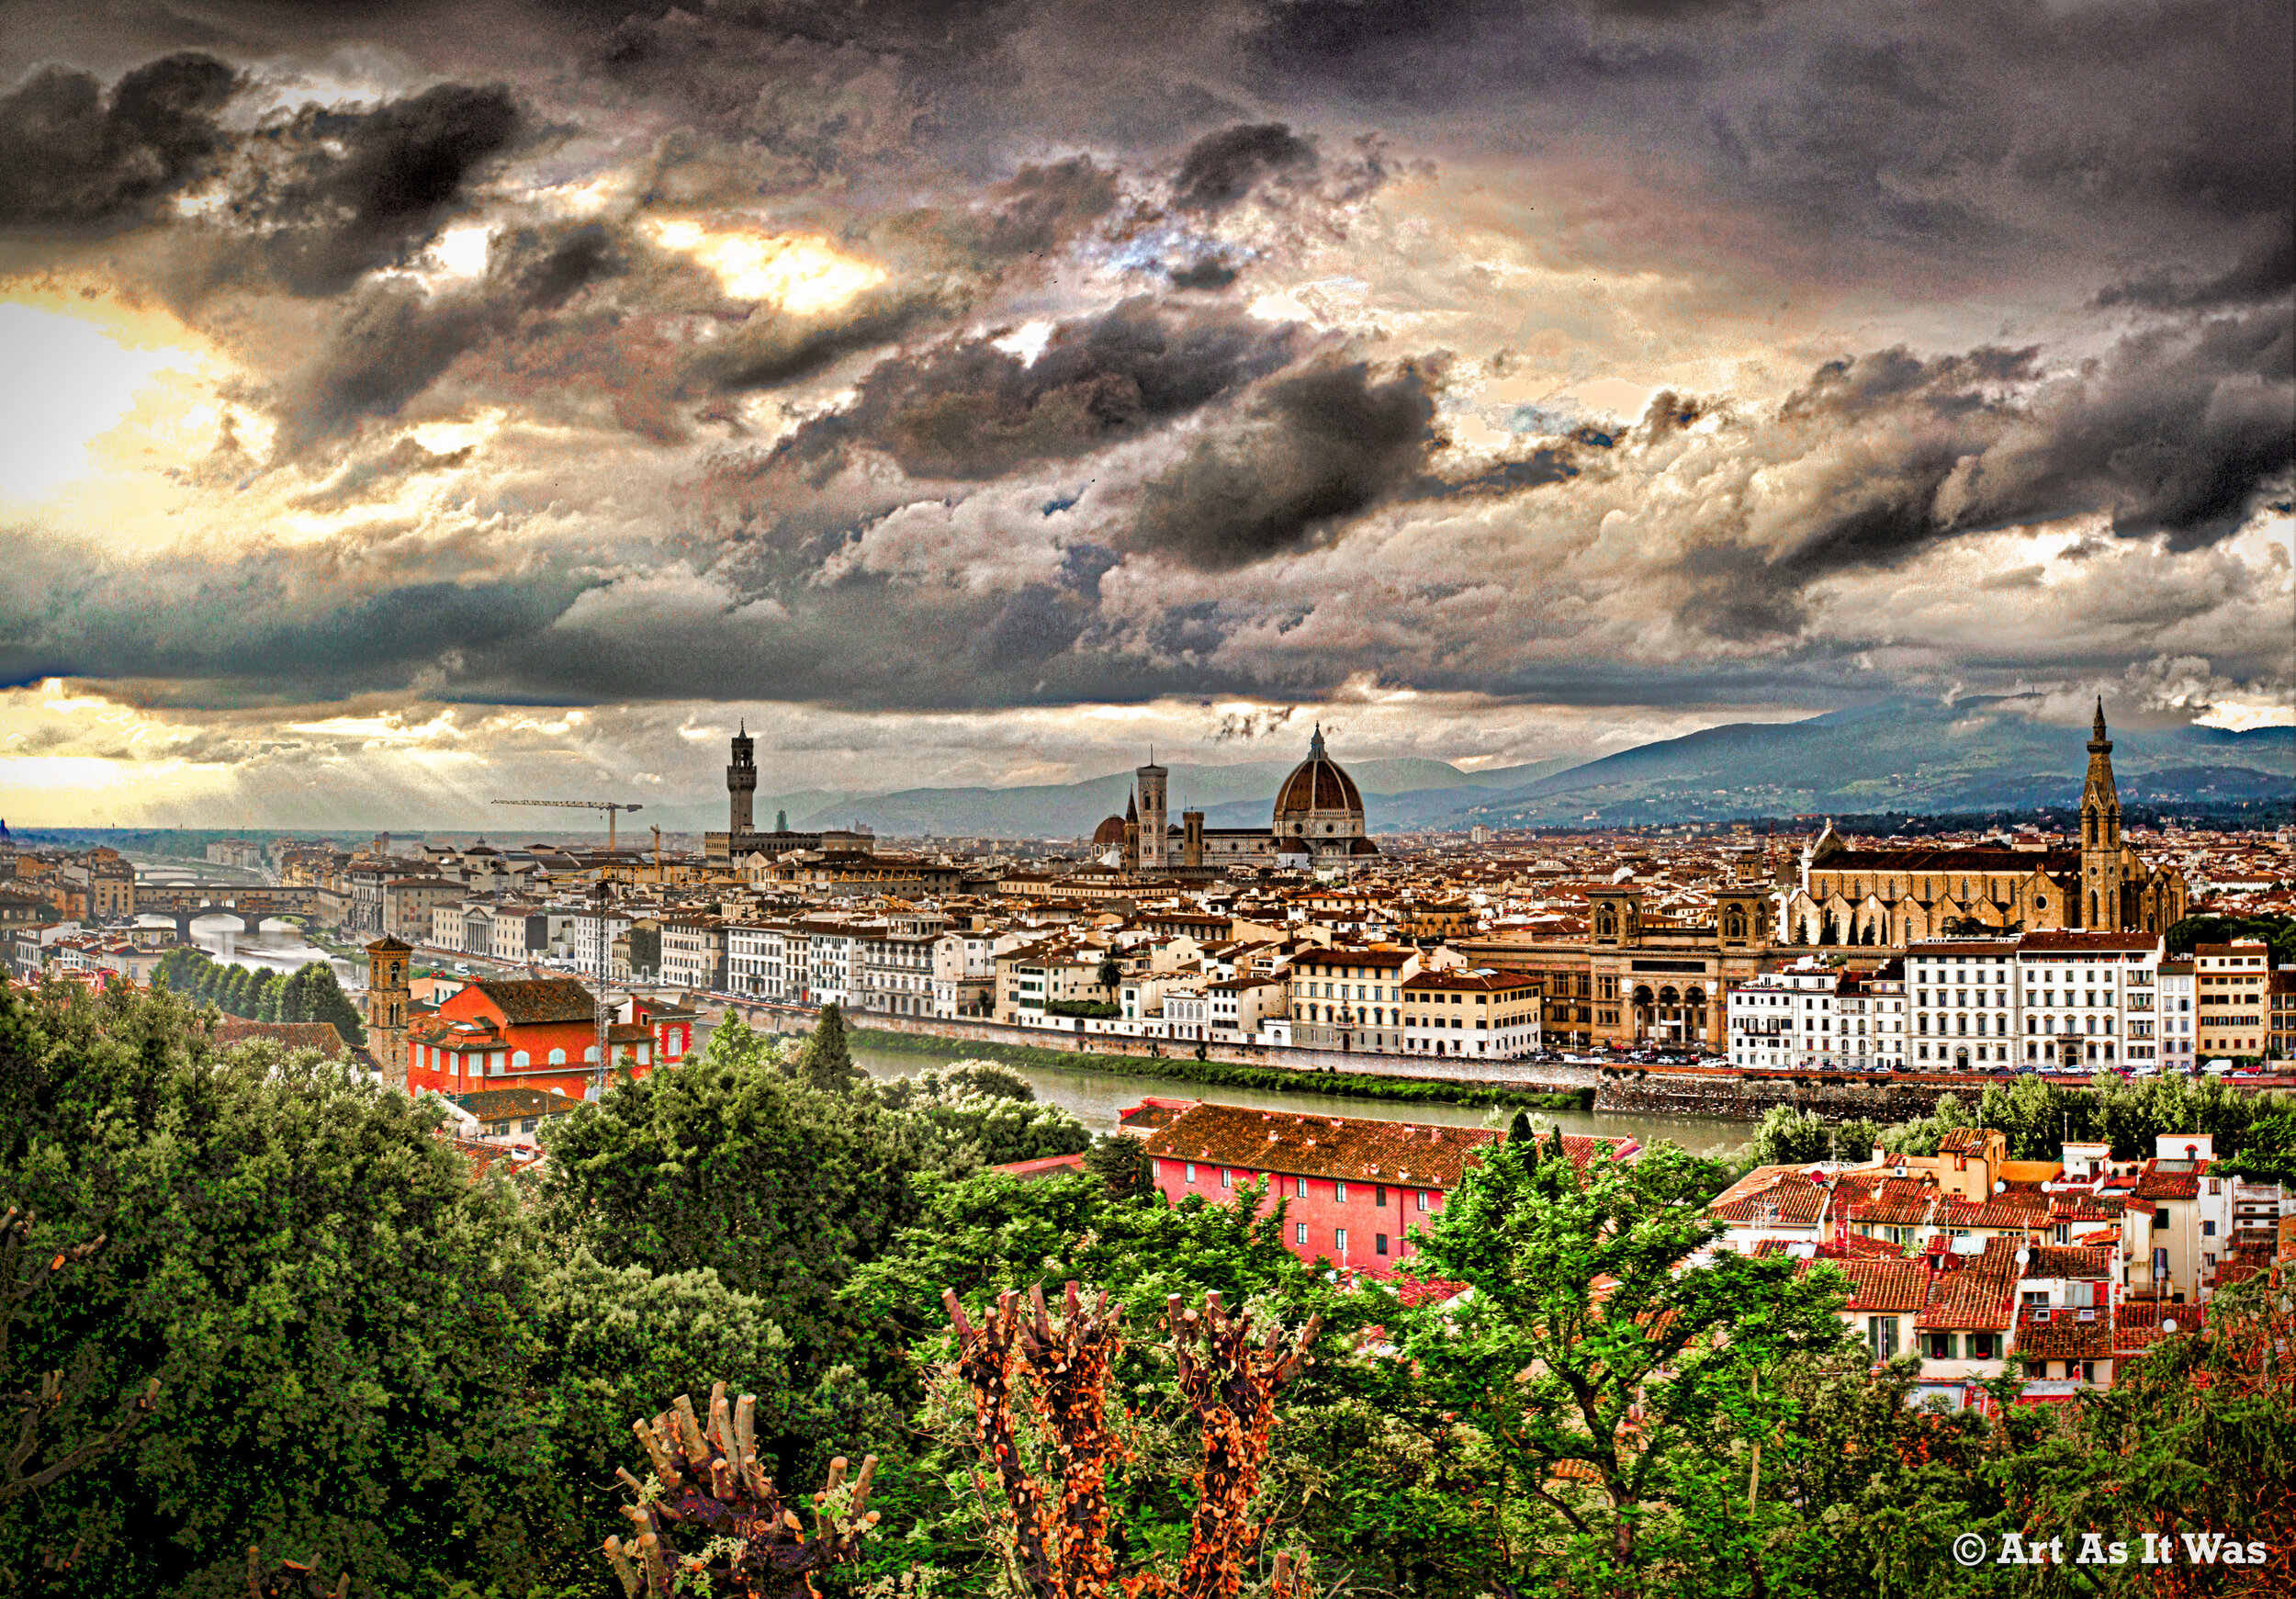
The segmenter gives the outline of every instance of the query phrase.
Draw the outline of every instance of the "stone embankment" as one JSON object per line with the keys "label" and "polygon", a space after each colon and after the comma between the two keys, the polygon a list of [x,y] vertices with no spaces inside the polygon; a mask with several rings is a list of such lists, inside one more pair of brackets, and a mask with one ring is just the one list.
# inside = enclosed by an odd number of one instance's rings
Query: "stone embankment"
{"label": "stone embankment", "polygon": [[[1526,1087],[1545,1092],[1568,1092],[1598,1086],[1598,1067],[1561,1064],[1424,1057],[1212,1042],[1202,1045],[1204,1061],[1299,1073],[1303,1078],[1322,1073],[1443,1082],[1479,1087]],[[899,1016],[858,1010],[847,1013],[848,1025],[864,1031],[1001,1045],[1089,1057],[1098,1062],[1199,1059],[1195,1043],[1134,1039],[1104,1033],[1070,1034],[1045,1028],[1020,1028],[980,1020]],[[772,1005],[745,999],[701,1008],[705,1021],[733,1013],[756,1029],[785,1032],[810,1032],[816,1014],[812,1008]]]}
{"label": "stone embankment", "polygon": [[1986,1084],[1981,1079],[1956,1076],[1943,1081],[1910,1080],[1901,1076],[1814,1075],[1795,1077],[1743,1077],[1728,1070],[1652,1070],[1644,1075],[1628,1067],[1620,1077],[1605,1076],[1597,1089],[1596,1110],[1759,1120],[1774,1106],[1788,1105],[1834,1121],[1864,1119],[1885,1124],[1929,1116],[1944,1095],[1953,1094],[1965,1104],[1973,1104]]}

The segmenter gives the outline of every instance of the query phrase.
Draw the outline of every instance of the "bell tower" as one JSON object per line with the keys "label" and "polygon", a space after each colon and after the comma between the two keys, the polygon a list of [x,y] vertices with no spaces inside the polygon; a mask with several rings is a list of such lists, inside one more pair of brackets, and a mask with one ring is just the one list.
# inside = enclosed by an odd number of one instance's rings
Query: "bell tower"
{"label": "bell tower", "polygon": [[754,760],[754,741],[746,735],[746,720],[731,742],[731,759],[726,773],[729,794],[729,831],[737,838],[754,832],[752,810],[757,782],[757,771]]}
{"label": "bell tower", "polygon": [[2088,749],[2090,758],[2081,800],[2081,897],[2075,924],[2094,930],[2119,930],[2122,924],[2123,852],[2121,837],[2122,813],[2110,757],[2112,748],[2099,696]]}
{"label": "bell tower", "polygon": [[366,945],[369,959],[366,1019],[368,1050],[377,1063],[385,1087],[404,1092],[408,1075],[406,1031],[412,1007],[408,970],[412,947],[388,935]]}
{"label": "bell tower", "polygon": [[1146,872],[1163,872],[1172,865],[1168,842],[1167,770],[1154,761],[1152,748],[1148,763],[1135,771],[1140,828],[1140,868]]}

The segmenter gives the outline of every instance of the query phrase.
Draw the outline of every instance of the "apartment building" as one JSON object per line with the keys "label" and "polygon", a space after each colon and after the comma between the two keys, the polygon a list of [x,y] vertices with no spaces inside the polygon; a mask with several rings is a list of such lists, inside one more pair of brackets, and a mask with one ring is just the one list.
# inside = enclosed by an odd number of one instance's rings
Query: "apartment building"
{"label": "apartment building", "polygon": [[907,917],[863,926],[857,948],[861,971],[854,996],[859,1009],[926,1018],[936,1014],[934,992],[934,951],[937,934],[931,924],[946,918]]}
{"label": "apartment building", "polygon": [[773,1002],[785,1002],[788,998],[785,973],[787,928],[778,922],[735,920],[726,925],[727,985],[732,994]]}
{"label": "apartment building", "polygon": [[1401,1052],[1403,1047],[1403,984],[1422,971],[1423,959],[1417,949],[1332,947],[1303,951],[1291,965],[1289,1042],[1300,1048]]}
{"label": "apartment building", "polygon": [[1470,972],[1453,969],[1412,974],[1402,982],[1402,1048],[1405,1053],[1493,1058],[1517,1058],[1541,1047],[1541,996],[1539,985],[1518,974],[1484,969]]}
{"label": "apartment building", "polygon": [[1904,963],[1893,959],[1872,970],[1836,968],[1817,956],[1807,956],[1776,973],[1735,985],[1727,997],[1727,1033],[1729,1059],[1738,1066],[1800,1070],[1902,1069],[1906,1064],[1908,1006]]}
{"label": "apartment building", "polygon": [[2165,950],[2158,935],[2058,931],[2030,934],[2017,944],[2025,1062],[2086,1069],[2131,1063],[2157,1063],[2160,1046],[2157,973]]}
{"label": "apartment building", "polygon": [[2164,959],[2157,968],[2155,981],[2155,1023],[2162,1068],[2190,1072],[2199,1063],[2195,1005],[2196,972],[2192,958]]}
{"label": "apartment building", "polygon": [[2235,1059],[2261,1057],[2268,1042],[2270,947],[2260,941],[2243,940],[2225,944],[2200,944],[2194,951],[2197,1056],[2202,1061],[2220,1057]]}
{"label": "apartment building", "polygon": [[2016,1002],[2016,940],[1953,940],[1911,944],[1905,954],[1907,985],[1911,991],[1916,1068],[1963,1070],[2007,1065],[2012,1058]]}
{"label": "apartment building", "polygon": [[726,929],[722,922],[713,918],[671,916],[659,918],[659,973],[661,980],[677,987],[698,992],[724,992],[728,986]]}

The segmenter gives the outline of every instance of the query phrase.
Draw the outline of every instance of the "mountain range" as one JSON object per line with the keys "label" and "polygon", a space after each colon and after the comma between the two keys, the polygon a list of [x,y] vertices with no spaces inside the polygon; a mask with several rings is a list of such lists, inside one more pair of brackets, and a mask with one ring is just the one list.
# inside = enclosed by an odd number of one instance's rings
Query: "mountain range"
{"label": "mountain range", "polygon": [[[1899,699],[1786,723],[1730,723],[1590,760],[1566,757],[1481,771],[1416,758],[1345,763],[1365,796],[1367,825],[1375,831],[1566,824],[1590,816],[1618,825],[1799,815],[2033,810],[2077,804],[2087,766],[2088,727],[2037,719],[2037,699],[1961,698],[1952,704]],[[1077,838],[1123,809],[1134,778],[1129,770],[1070,784],[917,789],[875,794],[809,790],[758,799],[756,816],[767,827],[782,810],[796,828],[859,824],[888,837]],[[2237,731],[2183,725],[2115,729],[2113,760],[2123,802],[2203,805],[2226,802],[2296,803],[2296,728],[2282,726]],[[1170,766],[1170,813],[1202,807],[1213,828],[1266,826],[1275,792],[1295,760]],[[723,827],[721,805],[665,806],[664,821],[692,828]]]}

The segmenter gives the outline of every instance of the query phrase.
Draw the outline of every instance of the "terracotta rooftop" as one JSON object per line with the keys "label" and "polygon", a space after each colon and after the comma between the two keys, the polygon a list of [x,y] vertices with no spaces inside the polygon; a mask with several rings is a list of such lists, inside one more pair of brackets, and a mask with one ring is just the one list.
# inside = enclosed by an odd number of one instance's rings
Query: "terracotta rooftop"
{"label": "terracotta rooftop", "polygon": [[530,1024],[595,1021],[598,1004],[585,985],[573,978],[511,980],[479,979],[471,985],[513,1024]]}
{"label": "terracotta rooftop", "polygon": [[276,1042],[289,1049],[313,1048],[329,1059],[341,1059],[349,1052],[335,1026],[327,1022],[269,1023],[224,1016],[209,1027],[208,1037],[219,1050],[259,1041]]}
{"label": "terracotta rooftop", "polygon": [[1981,1256],[1945,1256],[1927,1308],[1916,1322],[1921,1330],[1976,1330],[2009,1331],[2016,1320],[2016,1291],[2020,1271],[2015,1256],[2020,1245],[2015,1239],[1988,1238]]}
{"label": "terracotta rooftop", "polygon": [[1909,1312],[1920,1311],[1928,1302],[1930,1273],[1926,1262],[1917,1257],[1888,1260],[1843,1260],[1831,1263],[1851,1278],[1855,1290],[1843,1310],[1863,1312]]}
{"label": "terracotta rooftop", "polygon": [[1815,1226],[1822,1215],[1829,1193],[1823,1180],[1813,1181],[1803,1166],[1768,1166],[1750,1174],[1707,1207],[1707,1214],[1724,1221],[1743,1223],[1767,1222],[1785,1226]]}
{"label": "terracotta rooftop", "polygon": [[2203,1325],[2202,1308],[2194,1304],[2163,1303],[2147,1301],[2124,1301],[2114,1312],[2112,1345],[2117,1357],[2143,1352],[2166,1334],[2161,1327],[2164,1321],[2174,1321],[2178,1331],[2196,1332]]}
{"label": "terracotta rooftop", "polygon": [[2043,1307],[2023,1307],[2019,1316],[2016,1345],[2020,1353],[2036,1359],[2103,1360],[2113,1355],[2112,1312],[2109,1308]]}
{"label": "terracotta rooftop", "polygon": [[2198,1198],[2200,1177],[2210,1164],[2206,1161],[2155,1161],[2148,1162],[2140,1177],[2135,1191],[2136,1198],[2155,1200],[2178,1200]]}
{"label": "terracotta rooftop", "polygon": [[2104,1279],[2109,1272],[2109,1251],[2102,1246],[2080,1247],[2059,1245],[2037,1245],[2031,1249],[2031,1259],[2023,1274],[2030,1278]]}
{"label": "terracotta rooftop", "polygon": [[[1449,1189],[1458,1186],[1469,1157],[1502,1139],[1497,1131],[1266,1111],[1244,1107],[1198,1103],[1147,1138],[1151,1156],[1204,1162],[1255,1173],[1266,1172]],[[1567,1152],[1573,1141],[1587,1148],[1571,1157],[1582,1165],[1595,1144],[1608,1146],[1611,1141],[1565,1138]]]}

